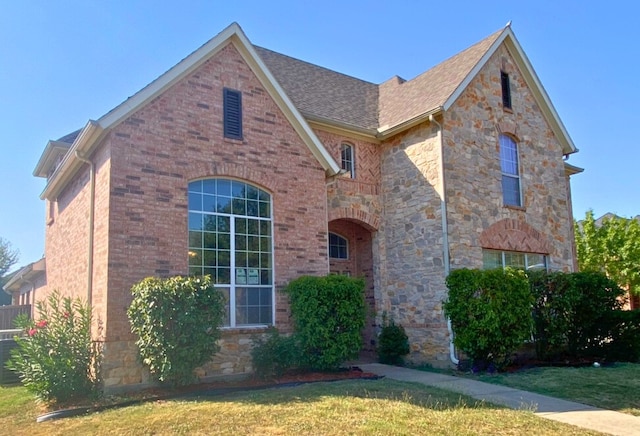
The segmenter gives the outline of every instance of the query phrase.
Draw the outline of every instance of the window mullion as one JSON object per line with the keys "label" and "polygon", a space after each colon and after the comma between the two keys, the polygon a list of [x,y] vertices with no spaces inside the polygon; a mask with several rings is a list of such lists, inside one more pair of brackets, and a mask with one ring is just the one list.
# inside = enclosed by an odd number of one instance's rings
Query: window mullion
{"label": "window mullion", "polygon": [[229,312],[230,326],[235,328],[236,324],[236,315],[235,304],[236,300],[235,289],[236,285],[235,250],[235,218],[230,216],[230,278],[229,301]]}

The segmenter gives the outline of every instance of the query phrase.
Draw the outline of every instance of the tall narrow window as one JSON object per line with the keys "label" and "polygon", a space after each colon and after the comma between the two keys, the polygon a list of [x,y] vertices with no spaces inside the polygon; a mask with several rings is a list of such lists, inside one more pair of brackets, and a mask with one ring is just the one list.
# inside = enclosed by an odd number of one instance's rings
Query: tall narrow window
{"label": "tall narrow window", "polygon": [[271,196],[261,189],[240,181],[224,179],[206,179],[188,183],[189,234],[188,249],[190,275],[210,275],[226,298],[226,325],[232,327],[247,325],[273,325],[274,292]]}
{"label": "tall narrow window", "polygon": [[508,73],[501,71],[501,75],[502,97],[503,107],[508,109],[512,109],[510,82]]}
{"label": "tall narrow window", "polygon": [[243,139],[242,124],[242,103],[241,92],[239,91],[224,88],[223,95],[223,111],[224,137],[232,139]]}
{"label": "tall narrow window", "polygon": [[353,146],[349,144],[341,144],[341,168],[349,174],[351,178],[355,178],[355,159]]}
{"label": "tall narrow window", "polygon": [[333,233],[329,233],[329,257],[335,259],[348,259],[348,243],[347,239],[337,234]]}
{"label": "tall narrow window", "polygon": [[500,157],[502,176],[502,181],[503,201],[505,205],[522,207],[518,156],[518,152],[517,143],[510,137],[506,135],[500,135]]}

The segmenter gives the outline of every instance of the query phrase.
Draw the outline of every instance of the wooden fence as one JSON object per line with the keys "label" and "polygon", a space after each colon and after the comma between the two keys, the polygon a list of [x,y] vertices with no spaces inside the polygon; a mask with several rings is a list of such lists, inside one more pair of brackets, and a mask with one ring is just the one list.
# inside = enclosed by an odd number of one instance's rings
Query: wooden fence
{"label": "wooden fence", "polygon": [[16,317],[21,314],[31,315],[31,305],[22,305],[20,306],[0,306],[0,330],[7,330],[14,329],[15,327],[13,322]]}

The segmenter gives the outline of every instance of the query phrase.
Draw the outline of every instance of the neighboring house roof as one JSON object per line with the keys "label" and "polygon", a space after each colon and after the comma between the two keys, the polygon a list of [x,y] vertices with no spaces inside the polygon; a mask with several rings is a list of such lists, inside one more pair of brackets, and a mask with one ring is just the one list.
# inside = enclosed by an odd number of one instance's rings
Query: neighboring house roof
{"label": "neighboring house roof", "polygon": [[11,277],[3,287],[3,289],[6,293],[11,294],[18,292],[23,284],[28,283],[32,283],[36,278],[45,273],[46,269],[46,265],[45,258],[41,258],[40,260],[29,264],[23,267],[14,273],[13,273]]}
{"label": "neighboring house roof", "polygon": [[[55,147],[63,143],[74,143],[50,179],[40,198],[54,198],[82,163],[74,155],[87,155],[110,127],[114,126],[201,65],[229,42],[233,43],[284,113],[328,174],[337,174],[340,168],[309,126],[308,122],[318,122],[365,134],[373,138],[384,139],[427,120],[429,116],[448,110],[499,47],[504,44],[520,70],[542,113],[561,144],[564,155],[578,151],[509,25],[413,79],[407,81],[396,76],[380,85],[368,82],[252,45],[237,24],[234,23],[133,96],[96,121],[90,121],[85,128],[48,144],[33,174],[44,177],[48,172]],[[567,166],[568,173],[574,174],[582,169]]]}

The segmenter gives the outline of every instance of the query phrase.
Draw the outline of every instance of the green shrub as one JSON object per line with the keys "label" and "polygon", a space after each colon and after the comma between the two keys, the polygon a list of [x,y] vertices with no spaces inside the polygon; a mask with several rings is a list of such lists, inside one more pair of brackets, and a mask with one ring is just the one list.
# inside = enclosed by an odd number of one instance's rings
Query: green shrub
{"label": "green shrub", "polygon": [[531,334],[532,323],[531,308],[533,300],[526,277],[523,272],[510,269],[480,270],[461,269],[452,271],[446,281],[449,292],[449,299],[444,304],[444,312],[450,319],[455,333],[454,344],[462,350],[477,364],[494,364],[499,368],[508,362],[511,355]]}
{"label": "green shrub", "polygon": [[534,329],[533,333],[535,344],[536,354],[539,359],[548,361],[557,360],[568,353],[569,336],[572,329],[574,308],[581,297],[576,291],[572,274],[559,272],[547,273],[543,271],[531,271],[527,273],[533,296],[535,300],[532,313],[533,313]]}
{"label": "green shrub", "polygon": [[617,284],[599,272],[577,272],[572,274],[574,281],[575,291],[580,297],[573,308],[571,324],[568,335],[568,350],[571,355],[582,356],[588,356],[592,354],[591,350],[597,350],[601,346],[598,338],[601,324],[611,311],[621,310],[624,292]]}
{"label": "green shrub", "polygon": [[592,272],[562,273],[529,272],[529,280],[535,300],[533,314],[535,328],[534,336],[538,358],[543,360],[589,358],[600,358],[607,353],[604,349],[612,350],[612,338],[619,337],[618,343],[624,340],[625,332],[632,328],[630,322],[622,322],[617,314],[621,308],[623,291],[602,273]]}
{"label": "green shrub", "polygon": [[91,308],[79,300],[61,296],[56,290],[44,301],[36,302],[37,322],[23,315],[17,318],[15,322],[17,328],[23,329],[27,335],[23,337],[16,337],[17,347],[11,351],[11,357],[6,366],[17,372],[24,386],[40,400],[47,402],[64,402],[97,395],[100,383],[99,374],[100,353],[98,347],[93,344],[91,338]]}
{"label": "green shrub", "polygon": [[640,310],[615,310],[609,312],[600,320],[599,327],[600,331],[596,338],[597,346],[590,350],[592,355],[609,362],[640,362]]}
{"label": "green shrub", "polygon": [[300,350],[295,336],[285,336],[280,334],[276,328],[270,327],[265,336],[253,337],[253,346],[251,353],[254,370],[259,377],[267,379],[281,376],[289,370],[293,369],[299,366]]}
{"label": "green shrub", "polygon": [[225,301],[223,295],[215,288],[209,277],[174,277],[166,279],[147,278],[132,287],[133,300],[127,312],[130,322],[132,331],[138,338],[136,342],[143,362],[159,381],[177,385],[188,384],[194,380],[194,369],[209,361],[219,349],[217,342],[220,336],[219,328],[222,324],[225,311]]}
{"label": "green shrub", "polygon": [[383,315],[383,322],[381,331],[378,337],[378,344],[377,351],[380,363],[398,365],[402,365],[404,361],[402,356],[409,354],[410,350],[408,338],[404,329],[401,325],[395,323],[393,319],[388,320],[385,312]]}
{"label": "green shrub", "polygon": [[301,347],[301,365],[313,369],[325,370],[338,368],[345,360],[357,357],[362,345],[361,331],[365,324],[364,280],[338,275],[331,275],[324,277],[301,277],[289,283],[286,289],[291,301],[291,312],[294,323],[295,335]]}

